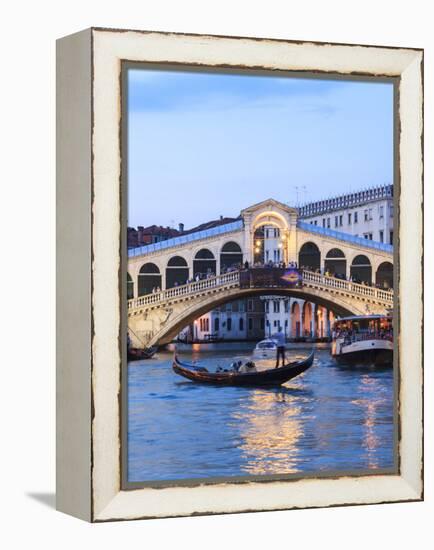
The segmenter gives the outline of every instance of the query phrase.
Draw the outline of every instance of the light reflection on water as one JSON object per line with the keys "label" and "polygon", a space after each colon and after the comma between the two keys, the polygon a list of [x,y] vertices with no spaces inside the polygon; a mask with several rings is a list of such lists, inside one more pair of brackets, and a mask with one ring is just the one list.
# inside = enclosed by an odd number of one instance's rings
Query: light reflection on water
{"label": "light reflection on water", "polygon": [[[129,408],[128,425],[128,481],[170,480],[229,476],[350,471],[393,467],[393,369],[354,368],[338,366],[330,358],[328,350],[318,350],[314,366],[305,373],[279,388],[268,389],[217,387],[198,385],[175,375],[171,369],[171,352],[161,352],[153,360],[131,363],[128,369]],[[253,344],[215,344],[184,349],[183,357],[214,368],[218,365],[225,365],[236,357],[248,359]],[[309,350],[298,350],[290,354],[295,358],[306,356]]]}
{"label": "light reflection on water", "polygon": [[246,406],[239,411],[234,413],[233,417],[238,425],[243,427],[242,432],[243,442],[240,446],[245,463],[243,467],[244,472],[252,475],[275,474],[277,468],[279,473],[285,474],[298,472],[297,459],[298,452],[297,443],[302,435],[301,423],[299,419],[301,409],[297,404],[297,399],[283,390],[254,390],[251,394]]}

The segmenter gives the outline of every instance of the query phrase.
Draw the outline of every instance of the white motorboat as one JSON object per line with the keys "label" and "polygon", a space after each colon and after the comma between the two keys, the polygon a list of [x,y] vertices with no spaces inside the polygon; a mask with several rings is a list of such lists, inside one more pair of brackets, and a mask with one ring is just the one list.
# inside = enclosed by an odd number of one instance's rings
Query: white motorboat
{"label": "white motorboat", "polygon": [[368,363],[376,365],[392,365],[393,359],[393,333],[392,320],[391,316],[381,315],[368,315],[366,316],[356,316],[338,319],[334,324],[331,351],[333,358],[339,362],[347,364],[354,363]]}
{"label": "white motorboat", "polygon": [[253,352],[253,358],[258,359],[275,359],[277,352],[277,342],[273,339],[269,338],[258,342]]}

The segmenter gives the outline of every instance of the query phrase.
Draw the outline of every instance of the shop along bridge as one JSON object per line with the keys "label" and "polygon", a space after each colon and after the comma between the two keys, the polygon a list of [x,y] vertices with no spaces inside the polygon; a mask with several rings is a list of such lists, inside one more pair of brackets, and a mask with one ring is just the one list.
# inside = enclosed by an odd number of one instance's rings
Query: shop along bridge
{"label": "shop along bridge", "polygon": [[[279,295],[290,296],[322,306],[337,315],[358,315],[389,312],[393,306],[393,246],[305,222],[299,219],[297,209],[270,199],[242,210],[238,218],[217,224],[210,228],[188,231],[177,237],[128,250],[128,324],[133,345],[148,346],[168,343],[186,326],[202,315],[226,302],[258,295]],[[262,284],[257,278],[247,284],[245,275],[268,265],[297,266],[297,284],[276,281]],[[276,267],[264,268],[270,270],[277,274]]]}

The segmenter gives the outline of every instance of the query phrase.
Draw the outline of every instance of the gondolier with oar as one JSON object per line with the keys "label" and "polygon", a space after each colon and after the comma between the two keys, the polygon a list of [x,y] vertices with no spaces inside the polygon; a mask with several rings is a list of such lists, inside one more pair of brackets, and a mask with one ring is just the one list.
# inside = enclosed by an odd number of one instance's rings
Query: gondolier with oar
{"label": "gondolier with oar", "polygon": [[282,358],[282,366],[286,365],[285,364],[285,335],[281,326],[279,324],[278,332],[271,337],[276,341],[277,346],[276,361],[276,368],[280,367],[279,366],[279,359]]}

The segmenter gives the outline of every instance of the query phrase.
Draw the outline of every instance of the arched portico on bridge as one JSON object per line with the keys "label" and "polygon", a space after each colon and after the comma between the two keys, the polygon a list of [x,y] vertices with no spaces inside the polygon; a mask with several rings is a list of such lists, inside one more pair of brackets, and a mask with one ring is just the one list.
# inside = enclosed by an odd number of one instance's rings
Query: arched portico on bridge
{"label": "arched portico on bridge", "polygon": [[388,289],[392,289],[394,285],[393,284],[393,264],[390,262],[383,262],[377,267],[376,274],[376,278],[375,282],[378,287]]}
{"label": "arched portico on bridge", "polygon": [[178,285],[183,285],[188,281],[189,277],[189,269],[188,264],[184,257],[180,256],[174,256],[168,260],[166,271],[166,283],[165,288],[168,289]]}
{"label": "arched portico on bridge", "polygon": [[298,254],[298,264],[300,268],[304,268],[311,271],[315,271],[321,269],[321,254],[319,249],[317,245],[313,242],[305,242],[301,247]]}
{"label": "arched portico on bridge", "polygon": [[161,289],[162,283],[162,277],[159,269],[157,265],[151,262],[147,262],[140,269],[138,276],[138,297],[143,296],[149,294],[158,289]]}
{"label": "arched portico on bridge", "polygon": [[217,270],[216,268],[217,264],[216,259],[212,251],[207,248],[201,248],[196,254],[193,261],[193,277],[205,277],[208,275],[215,275]]}
{"label": "arched portico on bridge", "polygon": [[346,278],[347,270],[347,263],[344,252],[338,248],[331,248],[327,253],[324,262],[324,272],[327,272],[334,276],[338,276]]}
{"label": "arched portico on bridge", "polygon": [[229,241],[224,244],[221,249],[220,256],[220,273],[225,273],[229,269],[239,269],[243,263],[243,254],[242,250],[240,246],[237,242],[233,241]]}
{"label": "arched portico on bridge", "polygon": [[354,258],[352,262],[350,271],[350,275],[353,281],[357,283],[364,283],[370,285],[372,282],[372,266],[370,261],[368,257],[363,254],[359,254]]}

